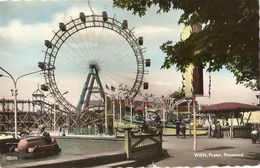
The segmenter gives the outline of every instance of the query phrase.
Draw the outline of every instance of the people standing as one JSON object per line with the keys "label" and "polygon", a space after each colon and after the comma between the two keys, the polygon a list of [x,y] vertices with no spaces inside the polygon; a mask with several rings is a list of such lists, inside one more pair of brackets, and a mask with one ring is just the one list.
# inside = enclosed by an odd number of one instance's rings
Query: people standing
{"label": "people standing", "polygon": [[145,119],[142,125],[143,132],[148,132],[148,128],[149,128],[148,124],[146,120]]}
{"label": "people standing", "polygon": [[216,126],[216,138],[222,138],[222,128],[219,121],[217,121]]}
{"label": "people standing", "polygon": [[184,121],[182,120],[180,125],[180,129],[182,134],[182,138],[184,138],[185,140],[186,136],[186,125]]}
{"label": "people standing", "polygon": [[177,120],[176,125],[176,134],[177,138],[179,138],[180,132],[180,122],[181,121]]}
{"label": "people standing", "polygon": [[258,131],[257,130],[255,126],[252,127],[251,135],[251,139],[253,144],[255,144],[257,140]]}
{"label": "people standing", "polygon": [[211,127],[212,133],[212,137],[215,138],[216,136],[216,125],[214,121]]}
{"label": "people standing", "polygon": [[92,125],[90,123],[88,126],[88,135],[92,135],[91,134]]}
{"label": "people standing", "polygon": [[95,136],[97,136],[99,132],[98,124],[96,122],[94,126],[95,132]]}
{"label": "people standing", "polygon": [[260,143],[260,124],[257,125],[257,130],[258,134],[257,134],[259,145]]}
{"label": "people standing", "polygon": [[161,125],[161,118],[158,112],[156,112],[155,116],[154,121],[156,125]]}

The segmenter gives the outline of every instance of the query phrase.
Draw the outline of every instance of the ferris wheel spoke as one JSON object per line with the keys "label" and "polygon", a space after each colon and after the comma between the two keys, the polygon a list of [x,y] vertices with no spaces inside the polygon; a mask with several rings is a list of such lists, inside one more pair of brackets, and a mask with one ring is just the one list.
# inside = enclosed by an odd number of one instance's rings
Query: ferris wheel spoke
{"label": "ferris wheel spoke", "polygon": [[59,67],[54,71],[59,72],[59,75],[67,76],[65,75],[70,74],[76,75],[80,74],[84,73],[82,74],[87,74],[88,71],[86,67],[82,66],[71,67],[65,66],[61,66]]}
{"label": "ferris wheel spoke", "polygon": [[[119,51],[118,49],[111,49],[108,51],[113,51],[114,54],[112,55],[108,55],[107,57],[103,57],[101,61],[103,64],[103,62],[110,63],[121,60],[123,60],[123,58],[128,58],[125,60],[129,60],[129,58],[133,58],[131,59],[135,60],[135,56],[131,57],[127,57],[133,52],[130,52],[129,47],[128,48],[124,45],[120,45],[124,47],[120,47],[118,48],[123,48],[123,49]],[[112,56],[112,60],[111,58]]]}
{"label": "ferris wheel spoke", "polygon": [[104,72],[102,71],[109,72],[114,72],[127,73],[129,72],[136,73],[137,71],[135,67],[130,67],[126,65],[125,66],[121,65],[122,66],[118,66],[114,65],[116,66],[107,66],[102,68],[101,71]]}
{"label": "ferris wheel spoke", "polygon": [[63,68],[65,70],[67,69],[68,70],[72,68],[72,71],[74,67],[74,69],[86,67],[87,64],[84,64],[85,61],[80,59],[75,59],[74,56],[71,56],[71,53],[69,53],[61,52],[61,56],[64,58],[57,60],[56,61],[56,65],[60,65],[56,67],[59,68]]}
{"label": "ferris wheel spoke", "polygon": [[75,59],[75,56],[71,56],[75,54],[70,52],[64,51],[62,49],[61,53],[61,57],[62,56],[64,61],[63,62],[64,64],[68,62],[69,61],[71,65],[71,63],[78,64],[76,65],[82,64],[82,62],[86,61],[81,58],[77,59]]}
{"label": "ferris wheel spoke", "polygon": [[107,66],[102,68],[102,71],[109,72],[114,72],[112,71],[116,72],[120,72],[120,73],[124,72],[128,73],[126,72],[132,72],[136,73],[136,68],[132,67],[127,67],[127,65],[125,66]]}
{"label": "ferris wheel spoke", "polygon": [[136,69],[136,61],[126,60],[121,60],[121,63],[120,60],[114,61],[112,60],[111,62],[107,62],[100,65],[104,65],[102,66],[106,68],[121,67],[127,67],[127,68],[131,67],[135,69]]}
{"label": "ferris wheel spoke", "polygon": [[81,61],[86,61],[86,57],[85,59],[84,56],[81,55],[77,49],[78,48],[76,48],[73,46],[71,46],[70,42],[67,42],[67,43],[63,45],[66,46],[72,51],[73,51],[72,54],[70,54],[71,59],[73,59]]}
{"label": "ferris wheel spoke", "polygon": [[87,43],[84,44],[89,44],[84,46],[87,48],[90,58],[94,55],[93,44],[93,39],[92,32],[90,30],[86,30],[85,33],[87,37],[86,36]]}
{"label": "ferris wheel spoke", "polygon": [[129,73],[127,78],[125,75],[118,73],[110,73],[112,72],[108,73],[107,72],[103,74],[106,75],[107,78],[110,78],[114,80],[115,81],[119,81],[117,82],[121,84],[122,83],[130,84],[134,82],[135,80],[134,76],[130,73],[130,75]]}
{"label": "ferris wheel spoke", "polygon": [[[86,54],[87,59],[90,60],[92,55],[93,55],[93,52],[91,52],[91,48],[92,48],[90,43],[90,46],[86,44],[88,43],[86,40],[86,43],[83,39],[82,41],[82,46]],[[84,34],[82,31],[81,36],[79,33],[80,40],[81,38],[81,37],[85,37],[85,33],[87,35],[91,33],[87,33],[85,30]],[[82,38],[87,40],[91,37],[89,37],[87,36],[86,38]]]}
{"label": "ferris wheel spoke", "polygon": [[131,83],[134,79],[134,74],[132,73],[127,73],[128,76],[127,77],[122,73],[123,74],[118,73],[108,72],[103,72],[101,75],[101,76],[115,81],[119,81],[120,79],[121,83],[123,80],[125,84],[126,83],[128,82]]}
{"label": "ferris wheel spoke", "polygon": [[77,34],[81,45],[79,45],[81,49],[82,50],[85,57],[87,57],[88,60],[90,57],[89,51],[87,50],[84,44],[84,42],[81,37],[81,35],[82,37],[81,32],[77,33],[75,34]]}
{"label": "ferris wheel spoke", "polygon": [[[91,56],[89,55],[91,55],[86,48],[85,50],[84,47],[85,46],[80,37],[80,35],[77,36],[77,38],[74,34],[71,38],[73,44],[75,45],[74,48],[77,52],[81,59],[82,58],[86,63],[88,61]],[[78,34],[77,32],[76,34]]]}
{"label": "ferris wheel spoke", "polygon": [[98,48],[97,47],[97,42],[98,44],[102,42],[103,41],[101,41],[97,39],[97,35],[96,31],[90,31],[89,29],[89,34],[92,34],[87,36],[89,42],[87,44],[89,45],[85,45],[85,48],[89,48],[86,50],[90,51],[91,54],[90,55],[89,60],[94,60],[92,61],[100,62],[100,60],[103,54],[100,54],[100,49],[101,48],[102,48],[103,51],[105,46],[101,46],[103,47]]}
{"label": "ferris wheel spoke", "polygon": [[[118,58],[108,59],[105,61],[104,59],[103,62],[100,63],[103,63],[105,65],[115,64],[117,62],[118,64],[118,61],[120,65],[122,62],[128,62],[129,64],[129,59],[128,55],[124,55],[126,56],[122,56]],[[135,63],[136,65],[136,61],[134,61]],[[116,55],[115,56],[116,58]]]}
{"label": "ferris wheel spoke", "polygon": [[77,50],[78,55],[82,58],[84,58],[82,59],[87,61],[86,56],[86,52],[85,54],[84,49],[83,51],[81,47],[79,47],[78,43],[74,38],[72,35],[71,38],[76,46],[74,48],[76,52]]}

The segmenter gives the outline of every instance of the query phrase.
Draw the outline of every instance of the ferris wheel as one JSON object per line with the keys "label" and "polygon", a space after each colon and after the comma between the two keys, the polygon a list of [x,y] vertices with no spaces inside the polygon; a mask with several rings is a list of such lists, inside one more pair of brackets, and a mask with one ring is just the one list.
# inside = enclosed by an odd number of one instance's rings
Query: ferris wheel
{"label": "ferris wheel", "polygon": [[[68,110],[73,111],[81,111],[84,106],[88,106],[90,98],[104,101],[105,94],[115,94],[124,93],[134,98],[139,93],[142,86],[146,90],[148,87],[148,83],[144,81],[144,75],[148,73],[145,68],[150,66],[151,62],[150,59],[144,59],[143,37],[136,38],[132,29],[128,29],[128,20],[119,21],[114,18],[108,16],[105,11],[100,15],[93,14],[91,15],[85,15],[82,11],[78,17],[70,20],[66,23],[59,23],[59,30],[53,31],[54,35],[51,40],[45,40],[46,47],[44,61],[37,63],[39,67],[44,70],[45,84],[41,86],[42,90],[49,90],[58,103]],[[65,90],[71,94],[65,98],[63,92]]]}

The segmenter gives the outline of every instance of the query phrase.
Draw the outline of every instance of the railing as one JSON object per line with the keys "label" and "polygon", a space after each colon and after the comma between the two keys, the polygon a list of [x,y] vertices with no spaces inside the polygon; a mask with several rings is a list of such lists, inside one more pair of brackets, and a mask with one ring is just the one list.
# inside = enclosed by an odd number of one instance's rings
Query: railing
{"label": "railing", "polygon": [[[233,136],[231,137],[236,138],[250,138],[251,136],[251,127],[241,126],[239,127],[238,125],[237,127],[233,127],[232,134],[233,132]],[[226,137],[230,137],[230,132],[231,134],[230,127],[225,127],[221,130],[223,131],[223,136]]]}
{"label": "railing", "polygon": [[132,130],[132,128],[124,128],[125,132],[125,149],[127,157],[127,159],[133,159],[138,160],[146,158],[150,158],[154,157],[159,156],[162,154],[162,128],[158,128],[153,132],[155,133],[149,133],[145,134],[143,133],[140,135],[135,135],[135,134]]}

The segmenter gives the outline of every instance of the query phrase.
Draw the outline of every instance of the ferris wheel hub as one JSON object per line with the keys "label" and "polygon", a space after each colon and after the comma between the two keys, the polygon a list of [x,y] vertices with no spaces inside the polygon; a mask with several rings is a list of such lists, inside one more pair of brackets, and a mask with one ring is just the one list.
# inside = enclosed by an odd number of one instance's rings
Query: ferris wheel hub
{"label": "ferris wheel hub", "polygon": [[96,64],[90,64],[90,68],[97,69],[97,68]]}
{"label": "ferris wheel hub", "polygon": [[94,70],[99,71],[100,69],[99,65],[97,64],[99,63],[90,63],[89,66],[90,69],[96,69]]}

